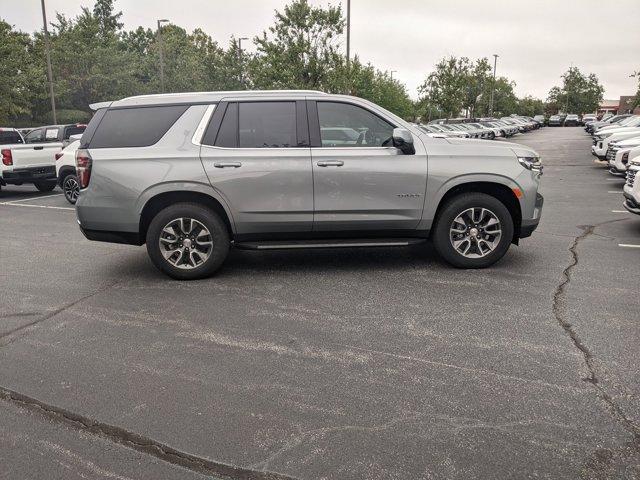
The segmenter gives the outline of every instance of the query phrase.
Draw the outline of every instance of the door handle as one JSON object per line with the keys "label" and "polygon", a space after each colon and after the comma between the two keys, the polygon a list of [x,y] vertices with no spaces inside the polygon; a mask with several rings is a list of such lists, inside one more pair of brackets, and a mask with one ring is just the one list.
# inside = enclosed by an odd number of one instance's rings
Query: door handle
{"label": "door handle", "polygon": [[43,150],[44,147],[42,146],[34,146],[33,149],[36,150]]}
{"label": "door handle", "polygon": [[215,168],[238,168],[242,166],[241,162],[217,162],[213,164]]}
{"label": "door handle", "polygon": [[316,166],[325,167],[334,166],[339,167],[344,165],[344,161],[318,161]]}

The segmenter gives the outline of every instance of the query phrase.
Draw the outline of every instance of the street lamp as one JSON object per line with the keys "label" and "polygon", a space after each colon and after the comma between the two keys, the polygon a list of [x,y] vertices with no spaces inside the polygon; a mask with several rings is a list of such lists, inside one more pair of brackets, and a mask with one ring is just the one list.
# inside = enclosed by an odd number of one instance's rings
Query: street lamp
{"label": "street lamp", "polygon": [[243,73],[242,56],[242,41],[245,40],[249,40],[249,38],[247,37],[241,37],[239,38],[238,39],[238,55],[239,75],[239,79],[240,83],[244,86],[244,77]]}
{"label": "street lamp", "polygon": [[163,94],[165,89],[164,74],[164,67],[163,48],[163,44],[161,30],[161,24],[170,22],[168,19],[158,19],[157,22],[157,33],[159,48],[160,73],[160,90]]}
{"label": "street lamp", "polygon": [[41,0],[42,13],[44,30],[44,37],[46,57],[47,69],[47,73],[49,85],[50,98],[52,111],[53,124],[57,124],[57,120],[56,109],[53,85],[53,80],[51,60],[50,53],[50,46],[48,30],[47,24],[45,4],[45,0]]}
{"label": "street lamp", "polygon": [[495,88],[496,80],[496,70],[498,54],[494,54],[494,66],[493,77],[493,81],[490,100],[490,117],[493,117],[494,103]]}

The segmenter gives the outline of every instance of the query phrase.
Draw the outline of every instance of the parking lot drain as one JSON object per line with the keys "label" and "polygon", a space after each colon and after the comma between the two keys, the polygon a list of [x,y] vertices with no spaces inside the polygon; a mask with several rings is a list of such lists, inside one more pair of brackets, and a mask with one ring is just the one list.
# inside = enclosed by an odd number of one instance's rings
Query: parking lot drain
{"label": "parking lot drain", "polygon": [[557,321],[569,337],[573,344],[582,354],[588,374],[584,381],[593,385],[599,396],[615,419],[620,422],[624,429],[632,435],[636,444],[640,444],[640,426],[636,425],[624,412],[612,396],[607,392],[598,379],[592,353],[579,336],[567,318],[566,311],[567,296],[566,291],[571,281],[573,269],[579,264],[578,246],[582,241],[594,233],[595,229],[603,225],[628,220],[626,219],[617,219],[595,225],[579,226],[583,231],[579,236],[575,237],[569,249],[571,260],[569,264],[563,271],[563,279],[557,286],[553,296],[552,310]]}
{"label": "parking lot drain", "polygon": [[0,386],[0,399],[11,403],[21,408],[38,413],[53,421],[83,432],[87,432],[145,454],[150,455],[168,463],[180,466],[194,472],[212,476],[214,478],[232,480],[296,480],[292,477],[275,473],[247,469],[214,461],[178,450],[165,444],[144,436],[70,411],[59,407],[48,404],[36,399]]}

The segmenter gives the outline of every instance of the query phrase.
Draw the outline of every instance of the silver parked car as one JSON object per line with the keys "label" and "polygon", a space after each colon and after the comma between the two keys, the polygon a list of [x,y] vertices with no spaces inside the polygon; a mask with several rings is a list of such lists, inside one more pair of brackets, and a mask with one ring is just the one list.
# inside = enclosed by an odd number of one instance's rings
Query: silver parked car
{"label": "silver parked car", "polygon": [[87,239],[145,245],[155,266],[175,279],[191,279],[209,276],[223,264],[230,247],[256,249],[400,246],[432,240],[439,254],[451,265],[464,268],[488,267],[503,257],[510,245],[531,234],[539,222],[543,200],[537,192],[542,168],[537,154],[527,147],[504,142],[497,143],[460,138],[435,138],[375,104],[359,98],[308,91],[244,91],[140,96],[99,104],[76,153],[76,170],[81,189],[76,205],[78,221]]}

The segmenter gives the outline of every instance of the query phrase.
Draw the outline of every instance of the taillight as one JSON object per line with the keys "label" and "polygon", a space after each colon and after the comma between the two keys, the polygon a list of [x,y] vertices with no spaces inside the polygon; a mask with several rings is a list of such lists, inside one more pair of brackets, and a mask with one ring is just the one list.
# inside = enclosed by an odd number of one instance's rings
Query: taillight
{"label": "taillight", "polygon": [[13,165],[13,163],[12,154],[10,149],[4,149],[0,150],[2,158],[2,163],[7,166],[9,166]]}
{"label": "taillight", "polygon": [[89,184],[91,172],[92,164],[92,160],[88,150],[82,149],[78,149],[76,152],[76,171],[81,190],[82,189],[87,188]]}
{"label": "taillight", "polygon": [[61,152],[59,152],[55,154],[55,159],[56,161],[60,159],[63,155],[63,153]]}

